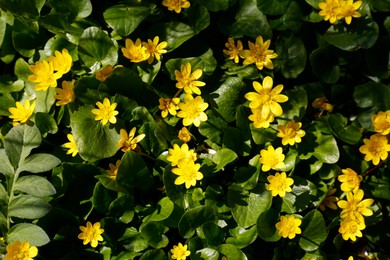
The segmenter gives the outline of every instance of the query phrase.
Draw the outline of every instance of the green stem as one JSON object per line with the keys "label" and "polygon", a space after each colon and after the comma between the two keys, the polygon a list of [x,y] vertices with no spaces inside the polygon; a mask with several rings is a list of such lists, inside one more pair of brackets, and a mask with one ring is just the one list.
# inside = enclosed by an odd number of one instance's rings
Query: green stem
{"label": "green stem", "polygon": [[16,169],[14,172],[14,175],[7,180],[7,188],[9,197],[7,207],[6,217],[7,225],[7,229],[8,231],[11,227],[11,219],[9,215],[9,206],[12,201],[14,197],[14,188],[19,175],[19,173]]}

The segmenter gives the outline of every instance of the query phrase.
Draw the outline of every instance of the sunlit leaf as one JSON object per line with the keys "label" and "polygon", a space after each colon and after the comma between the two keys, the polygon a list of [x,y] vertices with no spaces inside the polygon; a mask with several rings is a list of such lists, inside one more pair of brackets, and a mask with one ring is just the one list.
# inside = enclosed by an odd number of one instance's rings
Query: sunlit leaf
{"label": "sunlit leaf", "polygon": [[23,241],[27,241],[29,242],[31,246],[42,246],[50,242],[50,238],[42,228],[36,225],[28,223],[19,223],[15,225],[8,231],[7,238],[7,242],[12,243],[16,241],[16,240]]}
{"label": "sunlit leaf", "polygon": [[180,234],[185,238],[189,238],[193,236],[195,231],[195,229],[199,227],[205,223],[211,221],[215,221],[216,217],[215,213],[211,207],[207,206],[199,206],[185,212],[180,220],[178,225]]}
{"label": "sunlit leaf", "polygon": [[47,202],[41,198],[36,197],[29,195],[19,195],[13,198],[10,203],[8,208],[9,212],[8,211],[9,216],[25,219],[35,219],[40,218],[46,215],[51,209],[51,205]]}
{"label": "sunlit leaf", "polygon": [[17,179],[14,188],[15,191],[20,191],[33,196],[40,197],[52,196],[52,195],[56,194],[56,191],[54,187],[47,179],[40,176],[28,175],[27,176],[23,176]]}
{"label": "sunlit leaf", "polygon": [[317,210],[313,210],[306,214],[303,219],[300,227],[302,231],[299,242],[300,247],[306,251],[313,251],[319,248],[324,241],[326,240],[328,233],[324,219],[322,214]]}

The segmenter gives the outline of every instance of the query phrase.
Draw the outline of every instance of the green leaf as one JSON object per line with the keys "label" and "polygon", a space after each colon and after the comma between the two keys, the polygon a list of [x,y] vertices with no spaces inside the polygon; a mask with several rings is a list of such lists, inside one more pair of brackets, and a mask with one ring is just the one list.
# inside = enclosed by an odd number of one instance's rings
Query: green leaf
{"label": "green leaf", "polygon": [[0,2],[0,6],[6,10],[10,11],[11,13],[15,14],[24,18],[28,18],[33,19],[39,16],[39,14],[45,2],[44,0],[28,1],[30,0],[1,0]]}
{"label": "green leaf", "polygon": [[4,145],[5,151],[8,157],[11,164],[14,168],[18,168],[19,165],[22,165],[26,157],[30,154],[31,150],[35,148],[40,146],[41,142],[41,136],[39,131],[36,126],[29,126],[26,124],[20,124],[10,130],[6,136],[4,141]]}
{"label": "green leaf", "polygon": [[112,39],[103,31],[97,27],[90,27],[85,29],[79,40],[78,51],[80,57],[84,64],[93,72],[107,65],[115,65],[117,61],[118,57],[118,48]]}
{"label": "green leaf", "polygon": [[216,0],[212,1],[206,0],[194,0],[193,2],[203,6],[207,8],[209,11],[214,12],[220,11],[224,11],[229,8],[230,4],[230,1],[228,0]]}
{"label": "green leaf", "polygon": [[381,199],[390,200],[390,178],[388,175],[384,174],[382,176],[378,177],[374,175],[372,175],[367,183],[368,186],[370,191],[375,198]]}
{"label": "green leaf", "polygon": [[195,232],[195,229],[201,226],[205,223],[208,222],[212,222],[216,220],[216,216],[214,211],[212,207],[208,206],[199,206],[194,208],[190,209],[184,213],[178,224],[179,232],[184,238],[189,238],[193,236]]}
{"label": "green leaf", "polygon": [[266,211],[262,213],[259,217],[257,221],[257,230],[259,237],[265,241],[270,242],[275,242],[279,240],[280,238],[280,234],[279,236],[278,231],[275,226],[275,225],[279,220],[279,213],[276,209],[271,208]]}
{"label": "green leaf", "polygon": [[31,246],[42,246],[50,242],[50,238],[42,228],[34,224],[26,223],[18,223],[11,227],[11,228],[8,232],[7,237],[7,241],[8,243],[12,243],[16,241],[16,240],[21,241],[27,241],[29,242]]}
{"label": "green leaf", "polygon": [[159,125],[154,122],[148,122],[144,124],[143,124],[141,128],[139,129],[138,134],[145,134],[145,138],[141,141],[142,147],[156,155],[157,155],[164,151],[168,149],[168,145],[165,138],[164,133],[159,126]]}
{"label": "green leaf", "polygon": [[288,101],[285,103],[283,103],[283,115],[281,116],[283,119],[287,119],[294,120],[298,122],[304,117],[308,104],[308,100],[306,91],[302,88],[300,87],[296,87],[298,88],[290,89],[288,90],[283,92],[283,94],[288,96]]}
{"label": "green leaf", "polygon": [[350,25],[344,26],[344,24],[339,24],[331,26],[324,35],[325,40],[329,43],[343,50],[350,51],[354,51],[362,48],[367,49],[374,45],[378,37],[379,31],[379,27],[377,23],[373,20],[367,16],[366,17],[359,19],[354,20]]}
{"label": "green leaf", "polygon": [[217,250],[210,248],[204,248],[196,251],[194,256],[191,256],[191,259],[198,260],[204,259],[211,260],[218,260],[219,258],[219,253]]}
{"label": "green leaf", "polygon": [[323,134],[318,131],[315,131],[314,134],[316,137],[315,142],[315,146],[313,154],[316,158],[325,163],[332,164],[336,163],[339,160],[340,154],[335,138],[331,135],[329,135]]}
{"label": "green leaf", "polygon": [[368,83],[356,86],[353,95],[355,101],[360,108],[368,108],[374,106],[383,111],[390,109],[390,86],[376,82],[370,81]]}
{"label": "green leaf", "polygon": [[374,8],[375,9],[379,11],[386,12],[390,11],[390,1],[388,0],[372,0],[369,2]]}
{"label": "green leaf", "polygon": [[37,173],[46,172],[51,170],[55,167],[59,165],[61,162],[58,158],[53,155],[49,154],[41,153],[37,153],[39,154],[34,154],[29,156],[24,160],[22,164],[19,164],[19,168],[16,170],[19,172],[25,171],[33,173]]}
{"label": "green leaf", "polygon": [[290,3],[290,1],[280,0],[257,0],[257,5],[258,7],[264,14],[269,15],[282,15],[286,12],[287,8]]}
{"label": "green leaf", "polygon": [[139,232],[133,227],[129,228],[127,228],[124,235],[122,236],[121,240],[127,239],[123,242],[123,246],[128,250],[134,252],[139,252],[145,250],[149,245],[148,246],[148,241],[142,236],[140,232]]}
{"label": "green leaf", "polygon": [[244,93],[246,85],[243,80],[237,77],[228,77],[223,83],[217,90],[210,94],[213,98],[217,106],[216,108],[218,112],[227,122],[231,122],[235,120],[236,113],[238,106],[242,104],[242,97]]}
{"label": "green leaf", "polygon": [[150,189],[153,184],[153,180],[151,175],[144,161],[137,153],[133,151],[129,151],[124,154],[121,160],[121,163],[118,170],[117,177],[117,181],[122,185],[130,189],[131,190],[135,188],[141,190],[146,191]]}
{"label": "green leaf", "polygon": [[21,80],[13,81],[11,76],[9,75],[0,75],[0,93],[17,92],[23,89],[24,87],[24,82]]}
{"label": "green leaf", "polygon": [[0,149],[0,173],[4,174],[6,176],[10,177],[14,175],[14,169],[9,160],[7,155],[5,151],[5,149]]}
{"label": "green leaf", "polygon": [[37,22],[31,22],[31,26],[27,26],[18,19],[15,19],[12,34],[12,39],[14,44],[15,50],[19,52],[22,56],[27,57],[31,57],[35,54],[35,50],[40,44],[40,38],[38,32],[39,27]]}
{"label": "green leaf", "polygon": [[163,250],[159,249],[152,249],[154,250],[149,250],[142,254],[142,256],[138,259],[143,260],[147,260],[151,259],[156,260],[166,260],[168,259]]}
{"label": "green leaf", "polygon": [[9,205],[9,210],[8,214],[11,216],[26,219],[35,219],[40,218],[46,215],[51,209],[51,205],[43,199],[29,195],[20,195],[13,198]]}
{"label": "green leaf", "polygon": [[297,78],[299,74],[300,74],[304,71],[306,64],[307,56],[305,47],[301,39],[297,37],[291,33],[284,33],[277,39],[276,44],[276,53],[278,53],[278,60],[281,64],[281,68],[282,74],[285,78]]}
{"label": "green leaf", "polygon": [[145,238],[149,245],[155,248],[163,248],[167,246],[169,241],[167,237],[163,234],[168,231],[168,228],[162,224],[158,222],[149,222],[144,224],[140,226],[141,235]]}
{"label": "green leaf", "polygon": [[61,1],[50,0],[49,3],[54,10],[58,13],[64,13],[68,14],[70,13],[73,17],[70,19],[79,18],[85,18],[89,16],[92,12],[92,5],[90,1],[91,0],[69,0],[65,2]]}
{"label": "green leaf", "polygon": [[101,182],[97,182],[94,188],[92,197],[91,199],[94,209],[103,213],[106,213],[111,203],[113,198],[112,197],[109,190],[105,188]]}
{"label": "green leaf", "polygon": [[228,237],[225,243],[234,245],[239,248],[244,248],[248,246],[252,243],[257,239],[258,233],[256,226],[256,224],[248,229],[243,228],[238,226],[233,229],[230,229],[229,232],[232,237]]}
{"label": "green leaf", "polygon": [[337,112],[336,114],[330,114],[328,118],[329,125],[332,131],[335,135],[337,137],[343,141],[349,144],[355,144],[359,143],[362,137],[362,134],[360,130],[357,126],[353,125],[347,125],[348,121],[348,119]]}
{"label": "green leaf", "polygon": [[45,133],[53,134],[57,133],[58,129],[57,123],[56,122],[52,115],[45,113],[39,112],[35,114],[35,123],[42,134],[47,134]]}
{"label": "green leaf", "polygon": [[290,30],[294,32],[299,32],[301,28],[302,22],[304,18],[302,13],[301,6],[298,2],[294,1],[289,2],[288,0],[289,4],[287,9],[280,18],[274,20],[270,20],[269,24],[273,28],[271,29],[280,30]]}
{"label": "green leaf", "polygon": [[34,111],[37,113],[39,112],[48,113],[50,112],[51,108],[55,102],[55,100],[53,97],[56,93],[56,92],[55,88],[50,88],[45,91],[37,91],[36,94],[36,98],[35,103],[36,101],[36,106]]}
{"label": "green leaf", "polygon": [[219,246],[218,245],[217,250],[228,259],[243,260],[247,260],[247,258],[245,254],[239,249],[235,246],[230,244],[223,244]]}
{"label": "green leaf", "polygon": [[236,172],[234,177],[237,183],[245,189],[247,190],[251,190],[255,188],[256,187],[259,180],[259,176],[261,171],[261,165],[259,160],[260,156],[260,154],[259,154],[250,159],[248,167],[242,167],[238,168]]}
{"label": "green leaf", "polygon": [[212,160],[216,165],[214,171],[215,172],[217,172],[223,169],[227,164],[231,163],[237,159],[238,158],[237,154],[233,151],[229,149],[225,148],[224,148],[217,150],[215,154],[207,155],[206,158],[208,158]]}
{"label": "green leaf", "polygon": [[303,219],[300,227],[303,233],[300,235],[299,244],[302,249],[306,251],[312,251],[317,250],[326,239],[328,234],[328,233],[323,215],[317,210],[313,210],[306,214]]}
{"label": "green leaf", "polygon": [[276,140],[276,135],[275,131],[269,128],[256,128],[252,125],[254,124],[250,124],[250,128],[253,140],[257,145],[261,145],[271,141]]}
{"label": "green leaf", "polygon": [[254,190],[248,191],[236,184],[233,184],[229,186],[227,197],[229,205],[231,209],[233,216],[236,221],[241,227],[246,228],[251,226],[255,224],[260,214],[264,212],[270,208],[272,203],[272,196],[270,192],[265,189],[265,184],[260,184],[260,182]]}
{"label": "green leaf", "polygon": [[291,214],[302,211],[306,209],[311,206],[313,202],[316,198],[317,193],[317,189],[316,185],[308,180],[302,178],[297,176],[292,176],[294,183],[292,187],[292,192],[288,192],[283,199],[282,208],[280,209],[284,212]]}
{"label": "green leaf", "polygon": [[0,115],[7,116],[11,115],[9,114],[11,113],[7,110],[11,107],[15,107],[15,101],[11,94],[12,93],[6,93],[4,94],[0,94]]}
{"label": "green leaf", "polygon": [[167,51],[171,51],[177,48],[195,35],[195,33],[191,27],[189,25],[182,22],[175,21],[171,21],[167,23],[165,23],[155,24],[151,29],[151,31],[155,33],[157,35],[161,35],[160,39],[166,39],[164,40],[168,42]]}
{"label": "green leaf", "polygon": [[142,221],[145,222],[151,222],[155,221],[158,222],[167,219],[172,213],[174,209],[174,204],[168,197],[164,197],[157,203],[156,208],[153,212],[153,213],[145,217]]}
{"label": "green leaf", "polygon": [[224,239],[224,233],[221,227],[220,227],[216,224],[211,222],[207,222],[202,225],[201,229],[208,245],[211,245],[216,246],[222,243]]}
{"label": "green leaf", "polygon": [[72,129],[72,133],[81,157],[87,161],[95,161],[104,158],[112,157],[118,150],[117,143],[120,139],[120,136],[116,129],[112,127],[110,123],[103,126],[101,122],[94,119],[95,115],[91,113],[92,107],[90,106],[86,106],[81,108],[72,115],[70,119],[70,124]]}
{"label": "green leaf", "polygon": [[340,67],[338,63],[338,60],[334,58],[338,54],[338,50],[334,47],[330,45],[325,45],[311,52],[309,58],[312,68],[313,74],[317,77],[322,81],[326,83],[332,84],[337,82],[340,76]]}
{"label": "green leaf", "polygon": [[51,196],[57,193],[53,185],[45,178],[40,176],[29,175],[27,176],[23,176],[17,179],[14,188],[15,191],[19,191],[36,197],[44,197]]}
{"label": "green leaf", "polygon": [[[151,6],[134,5],[134,6],[122,4],[117,5],[113,5],[103,12],[103,16],[107,24],[113,28],[119,35],[123,36],[127,36],[133,32],[138,26],[151,12]],[[134,42],[137,39],[133,39]]]}
{"label": "green leaf", "polygon": [[193,6],[195,7],[189,9],[187,13],[188,17],[186,17],[188,20],[188,24],[194,32],[196,34],[200,33],[200,32],[208,27],[210,23],[210,16],[208,11],[206,7],[202,6]]}

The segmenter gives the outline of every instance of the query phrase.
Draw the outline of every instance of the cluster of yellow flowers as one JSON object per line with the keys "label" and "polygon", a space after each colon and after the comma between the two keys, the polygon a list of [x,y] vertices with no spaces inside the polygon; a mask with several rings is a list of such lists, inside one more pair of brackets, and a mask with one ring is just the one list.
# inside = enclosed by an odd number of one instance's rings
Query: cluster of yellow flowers
{"label": "cluster of yellow flowers", "polygon": [[320,16],[323,16],[325,21],[329,21],[332,24],[339,20],[345,19],[345,23],[350,24],[353,18],[358,18],[362,15],[357,11],[362,5],[364,1],[358,1],[354,2],[354,0],[325,0],[325,2],[318,3],[318,7],[322,10],[319,13]]}
{"label": "cluster of yellow flowers", "polygon": [[148,60],[149,65],[153,62],[155,57],[159,62],[160,56],[168,51],[163,48],[167,47],[168,43],[164,41],[159,44],[159,37],[155,36],[153,40],[148,39],[148,42],[142,42],[138,37],[134,43],[131,39],[125,39],[125,47],[121,48],[122,54],[132,62],[136,63]]}
{"label": "cluster of yellow flowers", "polygon": [[192,148],[190,150],[186,142],[180,146],[176,144],[173,145],[173,150],[171,147],[169,150],[169,155],[167,159],[171,164],[172,168],[172,172],[176,175],[178,175],[174,183],[177,185],[185,184],[185,186],[188,190],[191,186],[195,186],[197,180],[201,180],[203,177],[203,173],[199,172],[200,164],[195,162],[197,159],[197,155]]}

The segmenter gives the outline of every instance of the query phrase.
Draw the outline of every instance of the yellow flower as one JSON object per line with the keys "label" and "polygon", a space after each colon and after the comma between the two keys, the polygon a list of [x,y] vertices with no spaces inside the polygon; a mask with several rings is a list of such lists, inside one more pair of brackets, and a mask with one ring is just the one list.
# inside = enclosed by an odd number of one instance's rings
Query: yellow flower
{"label": "yellow flower", "polygon": [[56,106],[59,106],[66,105],[73,102],[75,100],[74,85],[75,80],[69,81],[64,81],[66,80],[62,81],[62,88],[56,88],[56,93],[58,94],[53,97],[57,100],[59,100],[56,102]]}
{"label": "yellow flower", "polygon": [[178,105],[180,109],[180,110],[177,114],[178,117],[183,118],[183,125],[186,126],[193,124],[197,127],[199,127],[200,123],[206,121],[207,121],[208,117],[207,116],[203,111],[207,110],[208,104],[208,103],[203,102],[203,101],[200,95],[195,98],[190,94],[185,94],[184,99],[184,103],[179,103]]}
{"label": "yellow flower", "polygon": [[336,203],[338,200],[339,199],[335,196],[332,195],[336,192],[336,188],[332,188],[334,189],[329,190],[326,195],[322,202],[320,203],[319,208],[323,211],[325,211],[326,207],[330,208],[331,209],[335,210],[338,208]]}
{"label": "yellow flower", "polygon": [[239,54],[240,54],[241,57],[245,59],[243,62],[244,65],[255,63],[256,67],[260,70],[262,70],[264,66],[265,67],[269,69],[273,69],[275,67],[274,66],[271,60],[272,59],[276,58],[278,55],[272,50],[268,49],[270,45],[270,40],[263,42],[263,40],[262,36],[258,36],[256,39],[255,43],[248,41],[249,50],[241,50]]}
{"label": "yellow flower", "polygon": [[281,172],[283,173],[276,173],[274,177],[271,175],[267,177],[269,184],[266,185],[266,189],[271,191],[274,197],[278,195],[283,198],[286,194],[286,192],[291,192],[292,190],[290,186],[294,183],[293,179],[287,177],[285,172]]}
{"label": "yellow flower", "polygon": [[85,226],[81,226],[78,228],[82,231],[78,236],[79,239],[83,240],[83,244],[85,245],[89,243],[90,243],[91,247],[95,248],[98,244],[98,241],[103,241],[103,237],[101,235],[104,231],[105,230],[100,228],[101,226],[100,222],[97,222],[92,225],[92,223],[88,221],[85,228]]}
{"label": "yellow flower", "polygon": [[118,65],[114,66],[110,65],[107,65],[107,66],[100,70],[96,72],[95,77],[95,78],[101,82],[103,82],[111,75],[113,71],[117,68],[123,67],[122,65]]}
{"label": "yellow flower", "polygon": [[278,230],[279,235],[285,238],[293,239],[296,235],[297,234],[301,234],[301,230],[299,227],[302,222],[300,219],[294,217],[296,216],[292,215],[291,215],[287,217],[283,216],[280,216],[280,221],[275,225]]}
{"label": "yellow flower", "polygon": [[70,71],[70,70],[72,66],[72,58],[69,53],[67,49],[63,49],[62,52],[62,53],[56,50],[55,52],[55,56],[50,56],[48,59],[49,63],[52,62],[54,71],[58,71],[56,72],[61,75],[60,77]]}
{"label": "yellow flower", "polygon": [[180,103],[180,99],[178,98],[172,98],[174,99],[166,98],[160,98],[159,101],[159,108],[161,111],[161,116],[164,118],[168,116],[168,113],[174,116],[177,114],[177,110],[179,109],[178,104]]}
{"label": "yellow flower", "polygon": [[322,2],[318,3],[318,7],[322,10],[319,13],[320,16],[323,16],[325,21],[329,20],[329,22],[333,24],[334,23],[337,21],[337,16],[339,16],[339,13],[337,7],[339,7],[339,1],[337,0],[325,0],[325,2]]}
{"label": "yellow flower", "polygon": [[147,49],[142,45],[141,41],[138,37],[135,43],[130,39],[126,39],[125,44],[126,48],[121,48],[122,54],[123,52],[124,57],[128,58],[132,62],[136,63],[144,61],[148,59],[150,55],[147,51]]}
{"label": "yellow flower", "polygon": [[103,125],[107,124],[108,121],[113,124],[114,124],[118,121],[117,120],[115,116],[119,114],[119,112],[115,110],[117,103],[115,103],[115,102],[111,104],[109,99],[108,98],[104,98],[103,103],[102,103],[98,101],[96,104],[98,107],[98,109],[92,109],[91,112],[96,115],[95,120],[98,121],[100,120]]}
{"label": "yellow flower", "polygon": [[30,106],[30,101],[27,99],[23,105],[19,102],[16,102],[16,107],[11,107],[7,110],[12,114],[8,117],[13,120],[12,124],[15,126],[20,123],[26,123],[33,113],[35,108],[35,102],[32,102]]}
{"label": "yellow flower", "polygon": [[276,149],[271,145],[269,145],[266,151],[265,149],[264,149],[260,151],[260,162],[262,165],[262,171],[268,171],[271,169],[276,169],[283,168],[286,166],[283,162],[285,158],[285,156],[281,147],[279,147]]}
{"label": "yellow flower", "polygon": [[182,142],[187,143],[191,140],[191,135],[187,128],[186,127],[182,127],[182,128],[183,129],[179,130],[178,137]]}
{"label": "yellow flower", "polygon": [[353,2],[354,0],[342,0],[339,2],[339,6],[335,8],[335,12],[338,13],[337,17],[338,21],[344,18],[346,23],[350,24],[352,20],[352,17],[357,18],[362,17],[360,13],[355,10],[359,9],[362,5],[364,1],[359,1]]}
{"label": "yellow flower", "polygon": [[163,0],[162,3],[163,6],[167,7],[169,11],[175,11],[176,13],[180,13],[182,8],[185,9],[190,7],[190,2],[186,0]]}
{"label": "yellow flower", "polygon": [[5,255],[5,260],[31,260],[38,255],[38,251],[37,247],[33,246],[30,246],[29,241],[21,242],[17,240],[11,244],[7,245],[6,248],[7,253]]}
{"label": "yellow flower", "polygon": [[242,49],[243,51],[243,46],[241,41],[239,40],[237,40],[237,45],[232,37],[229,37],[227,43],[225,43],[226,51],[224,48],[223,52],[224,54],[229,55],[229,57],[228,59],[232,60],[236,63],[240,62],[239,61],[239,54]]}
{"label": "yellow flower", "polygon": [[133,127],[128,135],[127,132],[125,129],[121,129],[120,132],[121,138],[117,144],[120,149],[124,152],[127,152],[132,150],[136,150],[138,144],[137,143],[144,139],[145,135],[146,134],[141,134],[135,137],[136,128],[134,127]]}
{"label": "yellow flower", "polygon": [[166,48],[168,44],[166,41],[159,43],[159,37],[157,36],[155,36],[153,40],[148,39],[148,42],[142,42],[142,45],[146,48],[146,52],[149,53],[148,63],[150,64],[153,62],[154,58],[154,57],[158,60],[160,60],[160,55],[165,53],[168,51],[163,48]]}
{"label": "yellow flower", "polygon": [[342,221],[341,221],[339,230],[338,230],[344,240],[352,239],[350,240],[355,241],[356,241],[356,237],[362,237],[362,232],[361,232],[365,227],[365,226],[364,222],[360,222],[359,220],[350,218],[347,218]]}
{"label": "yellow flower", "polygon": [[372,123],[375,131],[383,135],[388,135],[390,132],[390,110],[383,112],[382,111],[377,114],[372,116]]}
{"label": "yellow flower", "polygon": [[256,128],[267,128],[271,125],[269,124],[274,121],[274,117],[272,113],[269,113],[267,117],[263,117],[262,107],[254,109],[251,109],[251,110],[253,114],[249,115],[248,119],[252,121],[253,121],[253,126]]}
{"label": "yellow flower", "polygon": [[69,149],[66,154],[71,154],[73,158],[74,157],[77,155],[78,151],[77,145],[76,144],[74,140],[74,138],[72,134],[67,134],[67,137],[69,141],[70,142],[66,143],[63,145],[64,147]]}
{"label": "yellow flower", "polygon": [[342,191],[347,192],[354,191],[358,189],[362,180],[362,176],[358,175],[355,171],[349,168],[345,168],[347,169],[342,169],[342,173],[344,174],[338,176],[338,180],[342,183],[340,188],[341,188]]}
{"label": "yellow flower", "polygon": [[185,93],[190,94],[194,93],[198,95],[202,94],[199,88],[205,85],[205,83],[197,80],[202,76],[203,71],[201,69],[197,69],[193,72],[191,74],[191,66],[190,62],[185,64],[181,64],[181,71],[175,70],[175,74],[177,82],[175,86],[179,89],[184,89]]}
{"label": "yellow flower", "polygon": [[46,90],[50,87],[56,87],[57,85],[57,79],[59,79],[62,75],[59,73],[54,73],[53,62],[49,62],[46,60],[41,60],[43,61],[38,61],[33,65],[29,65],[29,69],[33,74],[28,76],[28,80],[33,81],[31,82],[38,83],[34,87],[35,90]]}
{"label": "yellow flower", "polygon": [[301,141],[301,137],[305,136],[305,131],[299,128],[303,127],[302,126],[302,123],[298,122],[296,124],[294,120],[290,120],[285,126],[280,125],[276,127],[279,131],[277,135],[278,137],[282,138],[282,142],[283,146],[288,144],[293,145],[296,143],[300,143]]}
{"label": "yellow flower", "polygon": [[111,163],[109,163],[109,169],[107,170],[106,171],[111,179],[116,180],[117,174],[121,161],[122,160],[117,160],[115,165]]}
{"label": "yellow flower", "polygon": [[203,179],[203,175],[200,171],[199,173],[200,165],[201,164],[196,163],[192,160],[181,160],[177,168],[173,168],[172,171],[175,174],[179,176],[180,177],[177,177],[174,183],[177,185],[181,185],[181,184],[185,183],[185,187],[188,189],[192,186],[196,186],[196,181],[199,180]]}
{"label": "yellow flower", "polygon": [[253,86],[256,92],[250,92],[245,94],[245,98],[250,101],[249,106],[252,109],[261,108],[262,116],[263,118],[267,118],[271,112],[275,116],[280,116],[283,112],[282,108],[279,103],[287,102],[288,98],[286,95],[280,94],[283,89],[283,85],[281,83],[274,88],[272,88],[273,84],[273,80],[270,76],[266,76],[263,80],[262,85],[258,82],[254,81]]}
{"label": "yellow flower", "polygon": [[342,209],[342,213],[341,211],[340,216],[342,218],[348,218],[346,217],[359,219],[361,221],[364,219],[363,216],[370,216],[374,213],[371,209],[367,209],[373,204],[374,200],[372,199],[366,199],[362,200],[364,195],[364,191],[360,189],[359,189],[355,192],[347,192],[346,195],[347,200],[341,200],[337,202],[338,207]]}
{"label": "yellow flower", "polygon": [[388,152],[390,151],[390,144],[388,144],[388,140],[387,137],[377,133],[371,136],[370,139],[363,139],[364,145],[359,148],[359,151],[363,154],[365,154],[364,160],[367,161],[373,160],[372,161],[374,165],[378,165],[381,159],[382,160],[386,160],[388,156]]}
{"label": "yellow flower", "polygon": [[185,142],[180,148],[179,145],[175,144],[173,145],[173,149],[169,147],[169,154],[167,157],[167,161],[171,162],[171,166],[176,166],[183,163],[183,162],[190,161],[196,161],[197,157],[197,155],[194,151],[193,149],[189,149],[188,145]]}

